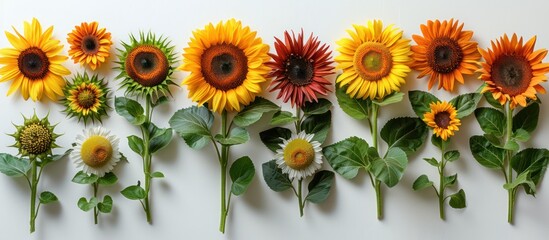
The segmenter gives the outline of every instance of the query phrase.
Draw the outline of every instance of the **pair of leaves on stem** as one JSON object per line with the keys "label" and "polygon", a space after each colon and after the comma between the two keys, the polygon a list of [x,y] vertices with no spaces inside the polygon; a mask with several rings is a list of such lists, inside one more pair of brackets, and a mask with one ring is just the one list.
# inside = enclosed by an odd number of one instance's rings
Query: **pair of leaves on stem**
{"label": "pair of leaves on stem", "polygon": [[[94,174],[87,174],[82,171],[80,171],[73,177],[72,182],[80,184],[91,185],[89,184],[107,185],[111,185],[115,184],[118,180],[117,176],[113,172],[106,173],[102,178]],[[88,201],[84,196],[79,199],[77,204],[80,209],[86,212],[97,207],[98,210],[103,213],[108,213],[112,211],[113,201],[111,196],[105,194],[103,201],[99,201],[96,197],[91,197]]]}

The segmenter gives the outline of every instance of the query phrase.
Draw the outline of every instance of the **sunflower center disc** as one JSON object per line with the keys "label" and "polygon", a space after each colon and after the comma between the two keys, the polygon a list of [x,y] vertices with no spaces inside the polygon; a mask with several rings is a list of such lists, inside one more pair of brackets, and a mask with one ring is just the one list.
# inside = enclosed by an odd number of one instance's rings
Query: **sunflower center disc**
{"label": "sunflower center disc", "polygon": [[38,155],[46,152],[51,149],[52,136],[49,130],[44,126],[38,123],[32,123],[25,127],[20,134],[20,138],[19,140],[21,144],[21,149],[25,150],[30,154]]}
{"label": "sunflower center disc", "polygon": [[125,62],[125,68],[129,77],[139,84],[146,87],[151,87],[159,85],[167,78],[170,67],[166,55],[158,48],[154,46],[142,45],[134,48],[128,55]]}
{"label": "sunflower center disc", "polygon": [[78,104],[84,108],[89,108],[93,106],[96,100],[96,98],[95,93],[88,89],[85,89],[78,93],[77,100],[78,98]]}
{"label": "sunflower center disc", "polygon": [[429,65],[435,72],[440,73],[449,73],[453,71],[460,66],[463,59],[463,53],[461,48],[458,43],[454,40],[449,38],[436,38],[429,46],[427,52],[427,60]]}
{"label": "sunflower center disc", "polygon": [[210,47],[203,52],[201,59],[202,73],[206,82],[217,89],[225,91],[236,88],[242,84],[246,78],[248,71],[248,60],[244,52],[237,47],[231,44],[218,44]]}
{"label": "sunflower center disc", "polygon": [[493,80],[497,86],[501,87],[501,91],[512,96],[516,95],[521,94],[528,88],[531,80],[533,76],[532,70],[527,60],[522,57],[510,55],[504,55],[494,61],[492,67],[492,71],[491,75]]}
{"label": "sunflower center disc", "polygon": [[450,113],[449,113],[445,111],[444,112],[440,112],[436,114],[435,113],[434,120],[435,122],[438,127],[446,129],[449,126],[450,122]]}
{"label": "sunflower center disc", "polygon": [[48,58],[46,54],[40,49],[36,47],[31,47],[21,52],[18,58],[18,67],[22,74],[29,79],[33,80],[38,79],[44,78],[49,71],[49,67],[50,63]]}
{"label": "sunflower center disc", "polygon": [[356,52],[354,56],[354,63],[355,69],[362,78],[369,81],[377,81],[381,79],[389,74],[392,68],[392,56],[390,52],[383,44],[375,42],[365,42],[357,48]]}
{"label": "sunflower center disc", "polygon": [[295,139],[288,143],[284,150],[284,160],[286,165],[291,168],[298,170],[302,170],[308,167],[314,160],[315,154],[313,147],[309,142],[303,139]]}
{"label": "sunflower center disc", "polygon": [[109,140],[102,136],[97,135],[89,137],[82,145],[81,150],[81,157],[84,163],[89,166],[95,168],[104,166],[108,163],[112,156],[113,151],[112,146]]}
{"label": "sunflower center disc", "polygon": [[306,85],[312,82],[313,75],[314,71],[312,62],[308,61],[301,56],[291,54],[287,60],[285,64],[285,71],[286,75],[291,83],[295,85],[300,86]]}
{"label": "sunflower center disc", "polygon": [[99,43],[97,37],[91,35],[87,35],[89,36],[84,37],[82,41],[82,49],[84,53],[89,54],[94,54],[98,52],[99,50]]}

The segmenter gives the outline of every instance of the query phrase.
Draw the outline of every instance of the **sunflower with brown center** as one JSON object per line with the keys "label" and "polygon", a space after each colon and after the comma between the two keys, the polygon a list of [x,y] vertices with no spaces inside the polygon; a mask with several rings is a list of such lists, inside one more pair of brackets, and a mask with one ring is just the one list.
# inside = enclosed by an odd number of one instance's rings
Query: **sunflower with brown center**
{"label": "sunflower with brown center", "polygon": [[13,80],[7,94],[10,95],[19,88],[26,101],[29,97],[34,101],[41,100],[44,95],[50,99],[55,101],[58,97],[63,95],[62,89],[65,83],[62,76],[70,74],[70,71],[61,64],[67,60],[66,56],[60,55],[63,49],[63,45],[60,45],[60,41],[52,38],[53,26],[49,27],[44,32],[38,20],[33,18],[32,23],[24,22],[24,35],[21,34],[14,28],[16,36],[6,31],[5,33],[8,40],[14,48],[8,48],[0,49],[0,64],[4,65],[0,70],[0,82]]}
{"label": "sunflower with brown center", "polygon": [[450,137],[454,135],[454,132],[458,131],[461,124],[460,118],[457,118],[457,111],[453,105],[445,101],[441,102],[440,101],[436,102],[430,103],[430,111],[423,114],[423,120],[428,126],[432,128],[435,135],[445,141]]}
{"label": "sunflower with brown center", "polygon": [[140,96],[156,97],[170,94],[169,85],[176,85],[171,78],[174,69],[172,66],[175,62],[174,46],[171,46],[171,42],[162,37],[156,37],[153,33],[140,33],[139,40],[130,34],[130,44],[122,42],[124,48],[119,50],[119,60],[116,64],[120,65],[116,69],[120,70],[120,74],[115,79],[121,79],[121,86],[126,88],[126,93],[133,94]]}
{"label": "sunflower with brown center", "polygon": [[412,37],[417,44],[411,47],[414,61],[410,67],[420,71],[419,78],[429,75],[428,89],[431,89],[434,84],[438,82],[438,89],[442,88],[447,91],[453,91],[455,80],[463,84],[464,80],[463,75],[472,74],[478,69],[478,61],[481,57],[477,49],[477,43],[471,40],[474,31],[463,31],[463,23],[459,24],[459,21],[450,18],[450,21],[428,21],[426,26],[423,24],[420,26],[423,36],[413,35]]}
{"label": "sunflower with brown center", "polygon": [[110,56],[109,52],[112,44],[111,37],[111,33],[104,28],[98,29],[98,22],[92,22],[90,23],[84,22],[79,26],[75,26],[75,28],[68,36],[67,40],[70,45],[69,54],[75,63],[79,63],[89,65],[92,70],[94,70],[100,66]]}
{"label": "sunflower with brown center", "polygon": [[262,92],[261,83],[267,81],[265,77],[269,72],[269,68],[265,64],[270,58],[268,54],[269,46],[262,43],[261,38],[256,38],[256,31],[251,31],[249,27],[243,27],[241,22],[233,19],[224,22],[220,22],[215,26],[210,23],[203,29],[194,31],[188,47],[184,49],[183,62],[179,69],[191,72],[181,83],[188,86],[189,98],[201,105],[205,103],[214,111],[220,113],[224,110],[231,111],[240,111],[242,105],[247,105],[254,100],[256,95]]}
{"label": "sunflower with brown center", "polygon": [[78,74],[72,79],[72,83],[68,82],[63,91],[65,96],[62,102],[67,108],[63,111],[70,117],[77,117],[78,121],[83,120],[86,125],[89,118],[93,122],[96,120],[101,121],[101,117],[107,115],[106,111],[110,108],[108,105],[108,96],[109,90],[106,83],[96,75],[90,76],[86,73],[82,74]]}
{"label": "sunflower with brown center", "polygon": [[291,35],[285,30],[283,41],[275,37],[275,44],[276,54],[269,54],[274,60],[265,64],[272,68],[267,78],[274,78],[270,85],[270,91],[280,90],[276,98],[282,98],[284,102],[290,101],[293,106],[301,107],[306,102],[318,101],[316,94],[326,95],[330,91],[328,87],[332,83],[326,79],[326,76],[334,73],[330,58],[331,52],[326,44],[321,44],[317,37],[313,37],[312,33],[305,43],[303,31],[297,35],[297,39],[293,31]]}
{"label": "sunflower with brown center", "polygon": [[523,44],[523,37],[518,38],[515,33],[510,40],[506,34],[498,40],[491,42],[492,49],[483,50],[479,48],[481,54],[486,61],[482,63],[482,67],[479,71],[481,74],[480,79],[486,82],[486,86],[482,89],[482,93],[490,91],[493,97],[503,106],[508,102],[512,109],[519,105],[524,107],[527,103],[527,99],[537,100],[536,93],[544,93],[547,91],[539,84],[548,80],[545,73],[549,72],[549,63],[542,63],[542,61],[547,54],[547,49],[534,50],[536,40],[535,36]]}

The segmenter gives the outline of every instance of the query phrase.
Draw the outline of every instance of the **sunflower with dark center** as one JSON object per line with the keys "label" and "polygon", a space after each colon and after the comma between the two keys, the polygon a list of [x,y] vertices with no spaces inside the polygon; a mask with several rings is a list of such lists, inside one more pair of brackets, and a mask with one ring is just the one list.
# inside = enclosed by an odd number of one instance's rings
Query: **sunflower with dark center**
{"label": "sunflower with dark center", "polygon": [[99,29],[97,22],[88,23],[84,22],[79,26],[75,26],[75,29],[70,33],[68,35],[67,41],[69,42],[70,46],[69,54],[75,63],[79,63],[89,65],[92,70],[96,69],[110,57],[110,49],[112,44],[111,37],[111,33],[104,28]]}
{"label": "sunflower with dark center", "polygon": [[156,37],[154,34],[150,33],[140,33],[139,40],[130,34],[130,43],[126,43],[122,42],[124,49],[118,49],[119,53],[119,60],[116,64],[120,65],[116,69],[120,70],[120,74],[115,79],[121,79],[121,86],[126,88],[126,93],[134,94],[140,96],[153,96],[157,97],[170,94],[169,85],[176,85],[171,77],[174,70],[172,66],[175,62],[174,46],[166,38],[160,37]]}
{"label": "sunflower with dark center", "polygon": [[428,126],[432,128],[435,135],[445,141],[450,137],[454,135],[454,132],[458,131],[461,124],[460,118],[457,118],[457,112],[454,106],[446,101],[442,102],[439,101],[430,103],[430,111],[425,113],[423,116],[423,120]]}
{"label": "sunflower with dark center", "polygon": [[429,20],[426,25],[423,24],[420,26],[423,36],[417,35],[411,36],[417,44],[411,47],[414,61],[411,67],[419,71],[418,79],[429,75],[428,89],[431,89],[434,84],[438,82],[438,89],[442,88],[447,91],[453,91],[456,80],[463,84],[465,75],[473,74],[478,68],[478,61],[481,57],[477,49],[477,43],[471,40],[474,31],[463,31],[463,23],[459,24],[459,21],[450,18],[450,21],[433,21]]}
{"label": "sunflower with dark center", "polygon": [[266,81],[266,76],[269,72],[269,68],[265,64],[270,58],[268,54],[269,46],[262,43],[261,38],[256,38],[256,31],[251,31],[249,27],[243,27],[241,22],[231,19],[225,22],[220,22],[215,26],[210,23],[203,29],[194,31],[188,47],[184,49],[183,62],[179,69],[190,72],[189,76],[184,79],[182,84],[187,85],[189,92],[189,98],[201,105],[205,103],[214,111],[220,113],[224,110],[231,111],[240,111],[242,105],[249,105],[262,90],[261,84]]}
{"label": "sunflower with dark center", "polygon": [[408,64],[411,62],[410,40],[402,38],[402,31],[396,28],[391,25],[385,28],[380,20],[368,21],[368,26],[353,25],[355,31],[347,31],[352,38],[344,38],[337,41],[339,48],[340,55],[334,59],[337,64],[336,69],[340,69],[344,72],[338,77],[336,81],[341,87],[347,86],[347,94],[354,98],[371,99],[382,99],[391,93],[400,91],[400,87],[405,83],[405,78],[410,71]]}
{"label": "sunflower with dark center", "polygon": [[83,120],[86,125],[90,118],[93,123],[96,120],[100,122],[102,117],[107,115],[107,110],[111,108],[108,105],[109,98],[108,96],[109,90],[106,83],[96,75],[90,76],[86,73],[82,74],[78,74],[72,79],[72,83],[68,82],[64,89],[64,93],[65,97],[62,101],[66,108],[64,111],[69,117],[77,117],[79,121]]}
{"label": "sunflower with dark center", "polygon": [[331,51],[328,51],[328,45],[322,44],[318,39],[311,34],[305,43],[304,38],[303,30],[297,35],[297,39],[293,31],[291,36],[286,30],[284,33],[284,42],[275,36],[275,44],[276,54],[269,54],[274,60],[265,64],[272,69],[267,78],[274,78],[270,85],[270,91],[280,90],[276,98],[282,98],[284,102],[290,101],[293,106],[301,107],[306,102],[317,101],[317,94],[326,95],[330,91],[328,88],[331,82],[326,79],[326,76],[334,73],[334,68],[330,59]]}
{"label": "sunflower with dark center", "polygon": [[63,49],[63,45],[60,45],[60,41],[52,38],[53,30],[52,26],[43,31],[38,19],[33,18],[32,23],[24,22],[24,34],[19,33],[14,27],[15,35],[6,31],[5,33],[8,40],[14,48],[8,48],[0,49],[0,64],[4,65],[0,70],[0,82],[4,82],[13,80],[7,94],[10,95],[19,88],[25,101],[30,97],[33,101],[41,100],[44,95],[50,99],[56,101],[58,97],[63,95],[62,89],[65,83],[62,76],[70,74],[70,71],[61,64],[67,60],[66,56],[60,55]]}
{"label": "sunflower with dark center", "polygon": [[52,154],[52,149],[59,147],[55,142],[56,138],[61,136],[53,132],[56,125],[51,126],[47,116],[40,120],[35,113],[30,119],[23,116],[25,122],[20,126],[16,125],[16,132],[9,135],[15,138],[15,144],[11,146],[18,148],[19,154],[23,157],[28,157],[32,160],[38,158],[43,160],[48,156]]}
{"label": "sunflower with dark center", "polygon": [[509,102],[511,108],[515,108],[518,105],[525,107],[528,99],[537,100],[537,93],[544,93],[547,91],[539,84],[548,80],[546,75],[549,70],[549,63],[541,63],[547,54],[547,49],[534,50],[536,39],[536,35],[523,44],[523,37],[518,38],[514,33],[511,39],[505,34],[505,35],[495,42],[491,42],[492,49],[483,50],[479,48],[480,53],[486,62],[481,63],[482,67],[479,71],[481,74],[480,79],[486,82],[486,86],[482,89],[482,93],[490,91],[493,97],[503,105]]}

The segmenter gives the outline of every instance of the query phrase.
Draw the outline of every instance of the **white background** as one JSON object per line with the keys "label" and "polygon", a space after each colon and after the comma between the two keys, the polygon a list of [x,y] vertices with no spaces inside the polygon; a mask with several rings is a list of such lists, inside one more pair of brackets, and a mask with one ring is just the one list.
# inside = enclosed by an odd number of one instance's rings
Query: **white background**
{"label": "white background", "polygon": [[[54,191],[62,202],[43,207],[37,220],[37,232],[28,237],[29,191],[24,180],[0,176],[0,232],[3,239],[218,239],[500,239],[527,237],[531,239],[546,239],[549,208],[549,189],[546,183],[541,184],[536,199],[519,192],[514,226],[506,223],[507,192],[502,188],[503,178],[500,172],[483,168],[471,156],[468,145],[469,136],[481,133],[474,116],[463,120],[461,129],[453,139],[452,147],[461,151],[462,159],[447,166],[447,173],[459,173],[459,185],[467,192],[468,206],[464,211],[447,208],[447,221],[438,219],[437,201],[433,191],[414,192],[410,187],[417,176],[426,173],[435,178],[436,170],[420,158],[440,155],[429,143],[414,154],[401,183],[392,189],[384,188],[385,202],[385,219],[378,221],[375,215],[375,195],[366,175],[362,174],[352,181],[337,176],[330,196],[323,205],[306,205],[304,218],[299,218],[297,200],[289,191],[281,194],[271,191],[263,181],[260,165],[274,156],[259,140],[258,133],[269,128],[267,119],[249,128],[252,138],[248,143],[233,148],[232,159],[248,153],[256,165],[256,176],[246,195],[233,198],[225,236],[219,233],[219,166],[211,146],[199,151],[189,149],[179,137],[175,137],[169,146],[154,157],[153,169],[165,172],[166,179],[154,181],[152,195],[153,225],[147,224],[139,203],[125,199],[117,192],[142,178],[141,159],[128,148],[126,136],[140,132],[112,110],[103,125],[121,138],[121,151],[129,157],[129,164],[120,164],[115,171],[120,180],[115,186],[103,188],[102,193],[112,194],[115,203],[112,215],[100,215],[100,225],[94,226],[91,212],[83,213],[76,205],[78,198],[92,195],[90,187],[76,184],[70,181],[78,170],[67,158],[47,167],[39,189]],[[289,0],[267,1],[79,1],[4,1],[0,2],[0,29],[12,32],[11,25],[22,32],[24,22],[37,17],[45,28],[54,24],[54,36],[63,42],[67,54],[66,34],[83,21],[97,21],[112,33],[115,48],[120,46],[120,41],[128,41],[128,34],[151,30],[169,37],[176,46],[179,58],[194,29],[202,28],[205,24],[234,17],[258,32],[265,42],[272,46],[274,36],[282,37],[283,30],[303,30],[307,33],[313,32],[334,49],[336,40],[349,35],[344,31],[354,24],[365,24],[370,19],[381,19],[387,24],[392,23],[404,30],[404,36],[410,39],[412,34],[420,34],[419,25],[430,19],[456,18],[465,23],[465,29],[475,30],[474,39],[484,48],[504,33],[517,33],[527,38],[538,35],[537,48],[549,47],[549,31],[546,25],[548,4],[541,1],[397,1],[296,1]],[[58,124],[56,132],[65,134],[57,140],[64,152],[84,126],[73,119],[69,119],[62,113],[63,107],[57,103],[24,101],[17,91],[12,97],[0,96],[0,133],[11,133],[15,131],[11,123],[22,124],[22,115],[31,116],[34,108],[40,117],[50,112],[50,121]],[[326,143],[332,143],[357,134],[370,141],[369,130],[366,123],[351,119],[335,104],[333,111],[333,126]],[[157,109],[154,120],[159,126],[166,127],[168,120],[175,111],[193,104],[187,98],[186,87],[172,89],[174,97],[170,103]],[[548,147],[542,136],[549,135],[548,111],[542,106],[539,126],[527,147]],[[413,114],[406,97],[404,102],[383,108],[380,116],[381,127],[389,118]],[[482,83],[471,76],[464,85],[458,85],[456,93],[432,90],[439,98],[448,100],[457,94],[473,91]],[[118,89],[118,83],[113,79],[117,72],[110,69],[115,65],[111,62],[98,69],[100,74],[105,77],[112,89]],[[417,73],[412,71],[403,90],[419,89],[426,90],[427,79],[416,79]],[[6,147],[14,142],[12,137],[3,135],[0,139],[0,151],[15,154],[17,149]],[[84,71],[82,67],[69,61],[64,64],[74,73]],[[11,82],[0,83],[0,94],[5,95]],[[2,34],[0,38],[0,48],[12,47]],[[187,73],[175,72],[176,83],[180,83]],[[276,102],[271,93],[263,95]],[[328,98],[336,104],[335,97],[332,93]],[[119,89],[114,95],[119,96],[124,92]],[[290,110],[289,105],[283,105],[283,109]],[[547,95],[540,98],[547,103]]]}

